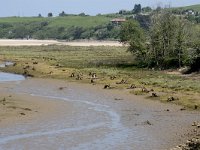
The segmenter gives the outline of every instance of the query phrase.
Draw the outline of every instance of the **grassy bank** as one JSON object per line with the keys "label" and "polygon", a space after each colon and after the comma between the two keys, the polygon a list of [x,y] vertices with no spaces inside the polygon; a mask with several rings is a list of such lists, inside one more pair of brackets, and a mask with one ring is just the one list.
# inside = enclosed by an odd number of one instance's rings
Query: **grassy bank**
{"label": "grassy bank", "polygon": [[[106,84],[111,86],[107,89],[115,88],[120,89],[124,89],[133,94],[138,95],[143,95],[154,100],[160,100],[164,102],[179,104],[192,109],[200,109],[200,84],[199,75],[195,77],[191,77],[172,74],[162,71],[155,71],[144,69],[139,69],[134,66],[134,58],[131,54],[126,52],[126,48],[120,47],[81,47],[59,46],[53,46],[25,47],[0,47],[0,60],[5,61],[12,61],[17,63],[13,66],[0,69],[3,71],[11,72],[43,78],[54,78],[87,83],[91,83],[91,77],[90,73],[97,73],[97,78],[93,80],[95,84],[102,84],[102,89]],[[73,72],[76,77],[70,77]],[[134,84],[131,89],[127,89],[132,85],[130,84]],[[152,95],[152,93],[156,94],[158,96]]]}

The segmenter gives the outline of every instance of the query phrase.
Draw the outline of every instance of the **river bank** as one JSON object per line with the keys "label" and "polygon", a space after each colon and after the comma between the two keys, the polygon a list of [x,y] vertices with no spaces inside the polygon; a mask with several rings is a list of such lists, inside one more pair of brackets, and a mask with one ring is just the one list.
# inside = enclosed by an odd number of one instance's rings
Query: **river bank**
{"label": "river bank", "polygon": [[[6,97],[9,103],[9,94],[14,99],[12,95],[22,101],[30,98],[31,100],[21,108],[16,102],[16,106],[11,105],[11,108],[17,108],[13,116],[16,120],[17,128],[10,123],[7,123],[7,129],[1,128],[0,145],[0,149],[11,149],[16,146],[20,149],[59,149],[107,149],[128,149],[147,150],[151,149],[166,150],[185,142],[189,138],[199,134],[198,128],[192,125],[195,121],[199,122],[200,118],[199,111],[200,107],[199,94],[200,86],[198,78],[194,78],[165,73],[164,71],[158,71],[135,68],[125,61],[132,59],[132,55],[126,53],[126,49],[119,47],[80,47],[58,46],[21,47],[0,47],[1,56],[0,60],[13,62],[13,65],[0,69],[3,71],[18,74],[22,74],[27,77],[25,81],[7,83],[1,84],[3,91],[0,93],[9,93],[2,98]],[[54,110],[48,110],[48,101],[56,101]],[[36,99],[43,101],[44,98],[45,103],[40,107],[40,102],[34,101]],[[44,110],[41,116],[33,110],[40,112]],[[61,106],[59,105],[60,101],[67,102]],[[30,118],[23,121],[18,118]],[[29,105],[37,106],[39,107],[28,107]],[[152,96],[154,92],[158,96]],[[66,105],[67,110],[63,107],[61,107]],[[47,141],[45,145],[43,141]],[[7,121],[3,118],[2,121]]]}
{"label": "river bank", "polygon": [[[100,85],[82,84],[60,80],[44,79],[33,79],[28,79],[24,81],[0,84],[0,89],[1,93],[7,93],[3,96],[9,101],[15,101],[16,103],[7,104],[4,106],[12,105],[17,107],[20,106],[20,111],[16,108],[17,115],[10,118],[11,122],[3,118],[0,127],[0,149],[11,149],[14,147],[21,149],[25,148],[32,149],[42,148],[43,149],[93,149],[135,149],[142,150],[157,149],[161,150],[169,149],[186,141],[195,128],[191,126],[192,122],[199,120],[199,112],[191,111],[180,111],[180,106],[168,104],[163,104],[157,101],[153,101],[129,94],[123,90],[105,90]],[[21,115],[18,113],[24,113],[27,115]],[[8,98],[11,94],[11,99]],[[28,111],[29,108],[33,111]]]}

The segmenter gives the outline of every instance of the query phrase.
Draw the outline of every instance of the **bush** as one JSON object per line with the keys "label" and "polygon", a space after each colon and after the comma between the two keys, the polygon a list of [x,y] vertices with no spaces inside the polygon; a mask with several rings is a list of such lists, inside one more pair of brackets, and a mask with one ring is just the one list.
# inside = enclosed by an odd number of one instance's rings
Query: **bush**
{"label": "bush", "polygon": [[179,66],[179,59],[177,58],[166,58],[165,60],[164,58],[163,65],[162,65],[165,69],[174,68],[178,68]]}

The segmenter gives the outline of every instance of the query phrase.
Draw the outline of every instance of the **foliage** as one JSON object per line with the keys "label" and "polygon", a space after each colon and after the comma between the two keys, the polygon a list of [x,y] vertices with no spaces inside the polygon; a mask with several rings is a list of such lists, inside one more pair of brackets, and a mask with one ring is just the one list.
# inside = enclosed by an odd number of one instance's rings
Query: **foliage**
{"label": "foliage", "polygon": [[49,12],[47,16],[49,17],[53,17],[53,13]]}
{"label": "foliage", "polygon": [[170,12],[168,10],[167,12],[157,13],[153,15],[152,20],[152,25],[150,29],[150,45],[149,56],[150,56],[149,60],[152,65],[152,60],[154,62],[153,64],[157,66],[158,67],[162,67],[166,68],[167,66],[172,68],[171,64],[175,67],[179,67],[182,65],[185,58],[186,52],[186,44],[188,37],[188,22],[186,21],[181,17],[177,17]]}
{"label": "foliage", "polygon": [[141,4],[135,4],[134,6],[133,13],[136,14],[140,13],[142,10]]}
{"label": "foliage", "polygon": [[146,53],[145,38],[143,29],[140,26],[138,22],[131,20],[130,20],[122,24],[121,28],[120,37],[120,41],[126,44],[128,43],[129,45],[128,51],[129,51],[136,55],[137,58],[142,60],[143,59],[145,58]]}

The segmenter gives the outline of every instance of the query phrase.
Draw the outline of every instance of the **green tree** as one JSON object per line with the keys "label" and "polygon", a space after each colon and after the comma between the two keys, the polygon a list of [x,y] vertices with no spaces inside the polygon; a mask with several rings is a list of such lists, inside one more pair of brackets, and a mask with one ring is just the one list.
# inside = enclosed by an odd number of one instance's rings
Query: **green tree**
{"label": "green tree", "polygon": [[150,31],[150,44],[151,48],[149,52],[150,58],[150,63],[159,67],[165,67],[163,68],[170,67],[181,67],[185,58],[186,52],[187,47],[186,47],[188,36],[188,32],[189,32],[187,24],[187,21],[182,18],[183,17],[178,17],[174,15],[170,12],[160,12],[162,13],[157,13],[153,15],[152,20]]}
{"label": "green tree", "polygon": [[38,17],[41,18],[43,16],[40,14],[38,14]]}
{"label": "green tree", "polygon": [[63,11],[60,13],[59,14],[60,17],[64,17],[66,15],[64,11]]}
{"label": "green tree", "polygon": [[142,9],[141,4],[135,4],[134,6],[133,13],[137,14],[140,13],[141,13]]}
{"label": "green tree", "polygon": [[49,12],[48,15],[48,17],[53,17],[53,13]]}
{"label": "green tree", "polygon": [[129,46],[128,51],[129,51],[137,56],[138,60],[144,60],[146,57],[146,40],[145,38],[143,29],[140,26],[138,22],[131,20],[129,20],[122,24],[120,34],[120,41],[125,44],[128,44]]}
{"label": "green tree", "polygon": [[151,12],[152,10],[152,8],[148,6],[147,7],[143,7],[142,10],[143,12],[148,13],[146,12]]}

